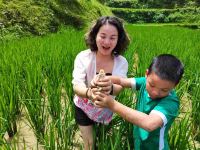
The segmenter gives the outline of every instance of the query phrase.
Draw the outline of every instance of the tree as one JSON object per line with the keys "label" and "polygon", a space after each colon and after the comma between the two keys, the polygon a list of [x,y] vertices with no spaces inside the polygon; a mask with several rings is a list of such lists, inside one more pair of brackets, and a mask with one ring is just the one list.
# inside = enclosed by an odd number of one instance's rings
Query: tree
{"label": "tree", "polygon": [[200,0],[195,0],[197,6],[200,6]]}
{"label": "tree", "polygon": [[175,0],[177,1],[177,5],[180,7],[183,7],[185,4],[186,6],[187,0]]}
{"label": "tree", "polygon": [[168,9],[174,8],[175,4],[175,1],[173,0],[164,0],[163,7],[166,8],[170,8]]}

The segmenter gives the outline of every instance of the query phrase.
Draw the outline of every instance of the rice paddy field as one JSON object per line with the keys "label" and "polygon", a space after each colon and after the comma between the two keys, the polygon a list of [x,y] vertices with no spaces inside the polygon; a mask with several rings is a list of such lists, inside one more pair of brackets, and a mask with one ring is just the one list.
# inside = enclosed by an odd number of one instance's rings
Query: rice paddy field
{"label": "rice paddy field", "polygon": [[[72,28],[66,28],[55,34],[51,34],[43,37],[32,37],[9,41],[0,41],[0,149],[32,149],[53,150],[55,149],[68,150],[82,149],[82,143],[78,129],[74,119],[73,91],[71,82],[74,59],[79,51],[86,49],[84,41],[84,30],[76,30]],[[173,54],[180,58],[185,66],[185,73],[183,78],[180,83],[176,88],[178,94],[181,102],[180,114],[175,121],[170,131],[169,141],[171,149],[176,150],[195,150],[200,149],[200,84],[200,30],[193,30],[186,28],[175,26],[161,26],[131,25],[129,24],[125,26],[129,34],[131,41],[130,45],[124,56],[126,57],[129,63],[129,68],[128,77],[139,76],[143,76],[152,58],[157,55],[163,53],[168,53]],[[97,149],[102,150],[126,150],[133,149],[132,125],[114,114],[112,123],[107,126],[95,125],[95,133]],[[128,106],[134,108],[135,94],[129,90],[124,90],[117,98],[119,101]]]}

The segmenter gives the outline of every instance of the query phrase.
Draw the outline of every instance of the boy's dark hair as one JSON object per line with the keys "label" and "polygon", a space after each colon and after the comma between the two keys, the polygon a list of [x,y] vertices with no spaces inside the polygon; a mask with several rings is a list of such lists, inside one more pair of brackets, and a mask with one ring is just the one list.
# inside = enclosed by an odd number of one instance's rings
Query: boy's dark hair
{"label": "boy's dark hair", "polygon": [[104,16],[102,17],[101,17],[97,20],[88,33],[86,33],[85,37],[85,41],[87,46],[90,47],[91,51],[97,51],[98,49],[96,43],[96,38],[97,34],[99,31],[100,27],[101,27],[107,23],[112,25],[116,27],[118,31],[118,39],[117,44],[112,53],[116,56],[120,55],[118,54],[123,54],[123,53],[127,48],[129,44],[130,41],[128,36],[123,26],[123,25],[122,21],[118,18],[113,16]]}
{"label": "boy's dark hair", "polygon": [[150,65],[148,69],[149,71],[148,73],[150,74],[152,71],[156,73],[161,79],[170,81],[176,84],[178,84],[180,80],[181,79],[184,72],[184,67],[182,63],[179,59],[174,56],[170,54],[161,54],[153,59],[151,64]]}

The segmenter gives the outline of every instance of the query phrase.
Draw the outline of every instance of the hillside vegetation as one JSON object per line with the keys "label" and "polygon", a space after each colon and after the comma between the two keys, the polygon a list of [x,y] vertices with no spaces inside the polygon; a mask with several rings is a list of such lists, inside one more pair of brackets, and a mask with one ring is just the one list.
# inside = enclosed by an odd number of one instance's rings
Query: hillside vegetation
{"label": "hillside vegetation", "polygon": [[123,19],[129,23],[172,23],[181,24],[195,28],[200,28],[200,4],[199,0],[153,0],[149,1],[145,0],[47,0],[4,0],[0,0],[0,40],[5,39],[11,39],[22,36],[27,35],[45,35],[50,32],[57,32],[61,26],[72,26],[79,29],[84,27],[100,16],[105,15],[115,15]]}
{"label": "hillside vegetation", "polygon": [[16,36],[26,34],[43,35],[49,32],[53,32],[57,31],[60,26],[65,25],[71,25],[77,28],[81,28],[85,26],[89,22],[90,22],[100,16],[105,15],[110,15],[111,11],[105,6],[104,6],[99,2],[95,0],[69,0],[71,1],[65,0],[48,0],[50,1],[42,0],[39,1],[35,0],[0,0],[0,30],[1,38],[7,35],[11,36],[13,35]]}
{"label": "hillside vegetation", "polygon": [[111,8],[113,14],[125,20],[130,23],[174,23],[183,24],[189,26],[193,28],[199,28],[200,20],[200,2],[197,0],[153,0],[149,1],[141,0],[111,0],[104,3]]}

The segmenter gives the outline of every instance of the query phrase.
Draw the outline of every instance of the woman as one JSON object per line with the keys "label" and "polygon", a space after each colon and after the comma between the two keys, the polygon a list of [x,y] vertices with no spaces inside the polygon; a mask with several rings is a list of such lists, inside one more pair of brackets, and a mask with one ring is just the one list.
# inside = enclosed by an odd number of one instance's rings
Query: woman
{"label": "woman", "polygon": [[[104,70],[106,75],[114,75],[122,77],[126,77],[128,69],[128,64],[125,58],[121,55],[126,49],[129,43],[129,39],[127,33],[126,33],[122,23],[118,18],[110,16],[106,16],[98,19],[96,22],[87,34],[85,40],[87,45],[90,49],[85,50],[81,52],[76,56],[74,64],[73,77],[72,83],[75,94],[74,100],[75,106],[75,117],[76,121],[79,126],[82,136],[84,143],[84,150],[92,149],[94,141],[93,136],[93,127],[94,123],[98,123],[107,124],[111,121],[113,113],[107,108],[103,109],[95,107],[95,106],[91,100],[92,98],[91,82],[99,72],[102,68]],[[115,85],[115,93],[112,93],[112,84],[110,80],[105,77],[102,81],[102,91],[107,94],[118,94],[122,88],[120,85]]]}

